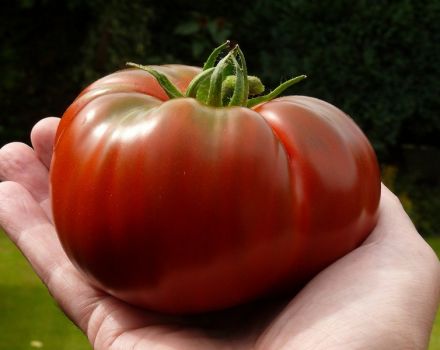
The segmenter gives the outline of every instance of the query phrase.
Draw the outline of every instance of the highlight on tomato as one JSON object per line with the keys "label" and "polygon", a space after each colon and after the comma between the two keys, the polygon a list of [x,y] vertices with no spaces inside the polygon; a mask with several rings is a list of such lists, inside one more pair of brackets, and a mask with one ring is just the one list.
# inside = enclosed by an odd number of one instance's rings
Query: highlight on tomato
{"label": "highlight on tomato", "polygon": [[227,308],[270,295],[298,289],[323,269],[361,244],[376,225],[380,192],[380,176],[376,155],[366,137],[351,118],[335,106],[313,97],[301,96],[276,97],[288,87],[306,77],[302,76],[291,79],[265,95],[263,83],[256,77],[248,76],[245,59],[240,48],[227,42],[214,50],[202,68],[180,65],[144,66],[129,63],[130,68],[115,72],[94,82],[81,93],[64,113],[57,131],[50,173],[53,218],[62,246],[72,262],[95,286],[128,303],[156,311],[178,314],[202,312]]}

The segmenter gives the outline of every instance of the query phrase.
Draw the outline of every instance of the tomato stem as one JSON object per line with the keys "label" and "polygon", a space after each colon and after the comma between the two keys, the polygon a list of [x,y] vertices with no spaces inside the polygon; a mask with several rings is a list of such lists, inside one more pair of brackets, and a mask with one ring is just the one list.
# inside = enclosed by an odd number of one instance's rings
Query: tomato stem
{"label": "tomato stem", "polygon": [[205,70],[204,70],[195,77],[190,83],[186,91],[185,96],[188,97],[196,98],[199,87],[204,81],[210,78],[214,70],[214,67],[212,67]]}
{"label": "tomato stem", "polygon": [[[249,88],[248,75],[245,57],[241,49],[240,49],[237,44],[238,50],[238,55],[241,62],[241,68],[243,72],[244,78],[243,94],[241,96],[241,100],[239,104],[239,105],[244,106],[246,106],[248,97],[249,95]],[[238,81],[238,76],[237,79]]]}
{"label": "tomato stem", "polygon": [[[248,76],[249,92],[249,97],[259,95],[264,92],[265,88],[261,81],[258,77],[254,76]],[[226,96],[231,97],[234,91],[236,82],[236,76],[234,75],[229,75],[223,80],[222,87],[222,96]]]}
{"label": "tomato stem", "polygon": [[[214,49],[206,61],[201,72],[193,78],[184,94],[163,74],[154,69],[152,66],[145,66],[130,62],[126,65],[147,71],[156,79],[170,99],[184,97],[195,98],[203,103],[213,107],[240,106],[251,108],[259,104],[267,102],[277,97],[285,90],[294,84],[306,78],[304,74],[288,80],[280,85],[272,91],[263,96],[255,96],[260,94],[264,92],[264,86],[259,78],[254,76],[248,76],[246,61],[242,51],[237,44],[221,59],[216,63],[220,54],[224,51],[229,49],[230,41],[226,42]],[[249,99],[250,95],[255,97]]]}
{"label": "tomato stem", "polygon": [[230,42],[228,39],[225,43],[214,49],[204,64],[203,69],[203,71],[207,70],[214,67],[215,65],[215,63],[219,55],[223,52],[225,48],[229,47],[230,43]]}
{"label": "tomato stem", "polygon": [[270,101],[271,100],[278,96],[285,90],[289,87],[303,80],[308,77],[305,75],[300,75],[285,82],[281,84],[275,89],[269,93],[263,96],[259,96],[251,99],[247,102],[247,108],[251,108],[261,103]]}
{"label": "tomato stem", "polygon": [[221,59],[215,68],[213,72],[210,80],[210,84],[208,94],[207,105],[215,107],[221,107],[222,105],[221,91],[223,79],[223,72],[229,64],[229,60],[236,54],[237,46],[235,46],[225,57]]}
{"label": "tomato stem", "polygon": [[129,62],[126,65],[142,69],[148,72],[155,77],[158,82],[165,91],[170,99],[179,97],[183,97],[183,95],[169,80],[165,75],[148,66],[143,66],[135,63]]}
{"label": "tomato stem", "polygon": [[234,56],[232,56],[231,59],[234,65],[235,71],[235,86],[233,94],[228,105],[231,106],[241,106],[244,100],[247,99],[245,95],[246,93],[247,77],[244,73],[244,71]]}

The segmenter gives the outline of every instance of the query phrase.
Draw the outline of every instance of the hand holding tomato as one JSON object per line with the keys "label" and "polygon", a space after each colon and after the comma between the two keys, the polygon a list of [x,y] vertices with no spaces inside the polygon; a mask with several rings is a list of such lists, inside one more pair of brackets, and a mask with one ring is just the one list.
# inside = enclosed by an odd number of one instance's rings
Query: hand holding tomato
{"label": "hand holding tomato", "polygon": [[328,267],[308,283],[304,289],[292,299],[257,303],[225,312],[197,317],[171,317],[135,308],[93,287],[66,257],[53,226],[49,201],[48,170],[51,159],[54,136],[59,120],[54,117],[38,122],[32,133],[33,149],[23,144],[15,143],[4,146],[0,151],[0,182],[0,225],[23,253],[47,287],[57,303],[88,337],[96,350],[165,347],[171,349],[248,349],[275,350],[309,348],[314,349],[345,348],[348,343],[351,348],[392,349],[426,349],[433,319],[438,305],[440,286],[440,275],[438,259],[416,231],[395,196],[383,186],[377,226],[361,246]]}

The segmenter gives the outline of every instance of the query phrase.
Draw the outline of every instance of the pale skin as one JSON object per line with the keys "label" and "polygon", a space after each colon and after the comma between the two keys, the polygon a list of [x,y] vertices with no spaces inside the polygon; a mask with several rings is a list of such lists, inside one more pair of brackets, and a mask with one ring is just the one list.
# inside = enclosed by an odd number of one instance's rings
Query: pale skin
{"label": "pale skin", "polygon": [[286,349],[342,350],[347,349],[426,349],[440,296],[440,265],[438,259],[416,230],[395,196],[383,185],[378,225],[360,247],[328,267],[307,284],[299,293],[283,300],[267,300],[233,310],[207,315],[188,317],[166,316],[132,307],[91,286],[68,260],[61,247],[51,220],[48,186],[48,173],[55,131],[60,119],[56,118],[46,118],[37,123],[31,134],[33,148],[20,143],[12,143],[4,146],[0,151],[0,207],[0,225],[25,256],[62,310],[87,336],[94,349],[239,349],[281,350]]}

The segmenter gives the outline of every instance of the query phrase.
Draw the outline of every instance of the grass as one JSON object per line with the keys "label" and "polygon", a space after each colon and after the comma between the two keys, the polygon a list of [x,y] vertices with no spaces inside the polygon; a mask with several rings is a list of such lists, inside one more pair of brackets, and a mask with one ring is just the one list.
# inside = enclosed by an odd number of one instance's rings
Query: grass
{"label": "grass", "polygon": [[[42,348],[43,349],[72,350],[88,350],[92,348],[83,334],[73,325],[56,305],[44,286],[37,277],[19,251],[0,230],[0,350],[25,350]],[[440,312],[438,312],[432,333],[429,350],[440,349]],[[427,239],[428,243],[432,246],[440,258],[440,237]]]}
{"label": "grass", "polygon": [[[431,335],[429,350],[435,350],[440,349],[440,307],[437,312],[437,314]],[[436,236],[438,237],[430,237],[426,239],[427,241],[434,250],[439,258],[440,258],[440,237]]]}
{"label": "grass", "polygon": [[50,296],[45,287],[37,277],[26,261],[18,250],[0,230],[0,350],[54,349],[61,350],[90,350],[91,348],[86,338],[67,318],[58,307]]}

